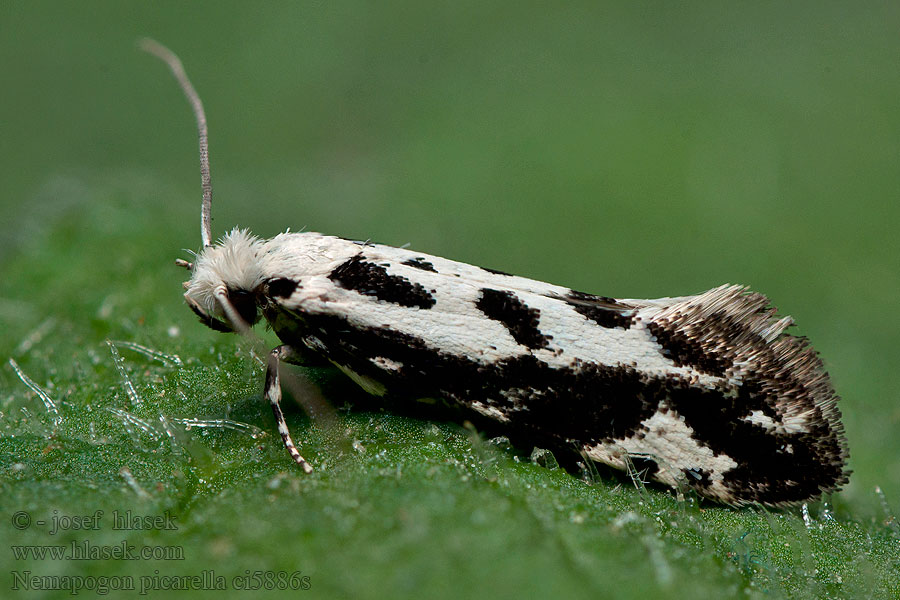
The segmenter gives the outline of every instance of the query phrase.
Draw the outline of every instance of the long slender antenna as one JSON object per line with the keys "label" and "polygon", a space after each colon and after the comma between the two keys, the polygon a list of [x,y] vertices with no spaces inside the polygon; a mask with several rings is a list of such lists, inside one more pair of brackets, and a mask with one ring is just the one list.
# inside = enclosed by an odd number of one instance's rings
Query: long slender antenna
{"label": "long slender antenna", "polygon": [[194,112],[198,130],[201,173],[202,196],[201,221],[201,237],[203,246],[208,248],[212,243],[211,228],[211,212],[212,190],[209,162],[207,122],[202,102],[190,81],[179,58],[171,51],[161,44],[149,38],[142,38],[138,44],[141,49],[157,57],[166,63],[182,89]]}

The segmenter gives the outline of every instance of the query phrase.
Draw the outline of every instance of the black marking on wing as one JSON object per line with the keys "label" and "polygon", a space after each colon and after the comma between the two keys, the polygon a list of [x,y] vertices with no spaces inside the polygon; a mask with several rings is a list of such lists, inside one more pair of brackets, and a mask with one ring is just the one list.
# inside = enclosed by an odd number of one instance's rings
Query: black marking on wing
{"label": "black marking on wing", "polygon": [[276,278],[268,281],[266,285],[267,295],[276,298],[289,298],[294,292],[299,285],[298,281],[288,278]]}
{"label": "black marking on wing", "polygon": [[475,306],[489,318],[503,324],[518,343],[532,349],[537,349],[547,347],[552,336],[544,334],[538,329],[540,310],[529,307],[511,291],[482,288],[480,297]]}
{"label": "black marking on wing", "polygon": [[737,462],[737,466],[724,473],[723,483],[741,500],[771,504],[800,501],[819,495],[821,489],[831,489],[846,481],[843,465],[841,442],[834,429],[830,428],[816,406],[809,406],[816,413],[806,419],[810,432],[778,433],[746,420],[754,409],[772,415],[775,399],[767,394],[765,385],[750,378],[737,388],[737,395],[728,396],[712,390],[676,386],[670,391],[668,403],[684,420],[696,441],[709,448],[717,455],[725,454]]}
{"label": "black marking on wing", "polygon": [[721,377],[726,376],[726,370],[733,364],[724,357],[705,350],[696,338],[691,338],[681,330],[658,323],[648,321],[647,328],[663,349],[665,355],[669,358],[678,366],[690,366],[701,372]]}
{"label": "black marking on wing", "polygon": [[609,328],[621,327],[627,330],[632,325],[633,319],[632,315],[633,309],[611,298],[598,296],[572,290],[563,298],[579,313],[602,327]]}
{"label": "black marking on wing", "polygon": [[485,271],[493,275],[512,276],[510,273],[485,267],[478,267]]}
{"label": "black marking on wing", "polygon": [[372,296],[384,301],[408,307],[416,307],[424,309],[428,309],[434,306],[436,302],[434,298],[421,284],[415,283],[404,277],[395,275],[390,275],[383,266],[367,261],[359,254],[344,262],[332,271],[328,278],[344,288],[363,295]]}
{"label": "black marking on wing", "polygon": [[[643,429],[642,421],[652,416],[666,395],[667,380],[663,378],[648,378],[634,369],[579,362],[570,369],[555,368],[529,354],[486,364],[465,356],[459,356],[433,349],[419,338],[385,327],[358,328],[341,316],[304,314],[293,321],[302,319],[308,330],[315,331],[326,348],[327,357],[359,374],[370,377],[382,383],[391,397],[406,399],[429,397],[443,397],[462,407],[471,407],[472,402],[479,401],[510,416],[514,427],[562,444],[573,442],[592,443],[630,436]],[[396,372],[387,372],[371,362],[374,357],[386,357],[402,365]]]}
{"label": "black marking on wing", "polygon": [[423,270],[432,272],[437,273],[437,271],[434,267],[432,263],[427,261],[421,257],[417,257],[403,261],[401,264]]}

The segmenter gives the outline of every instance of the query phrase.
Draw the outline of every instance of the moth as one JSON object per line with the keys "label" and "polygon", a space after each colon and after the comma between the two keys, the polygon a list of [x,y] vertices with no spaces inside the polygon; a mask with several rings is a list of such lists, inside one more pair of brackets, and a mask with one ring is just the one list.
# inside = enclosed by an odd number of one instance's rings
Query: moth
{"label": "moth", "polygon": [[835,392],[818,356],[805,339],[786,333],[792,318],[778,316],[766,297],[741,286],[725,285],[697,295],[648,300],[611,299],[414,251],[309,232],[287,232],[265,240],[236,228],[214,244],[210,228],[211,191],[206,120],[202,104],[176,56],[158,43],[145,39],[142,48],[164,60],[178,80],[195,113],[199,132],[203,197],[201,216],[202,249],[193,262],[175,261],[191,272],[183,298],[204,325],[221,332],[245,332],[263,318],[283,342],[269,354],[264,393],[271,405],[281,438],[294,461],[306,472],[313,471],[292,440],[281,409],[280,363],[329,362],[371,394],[401,402],[434,398],[507,431],[527,434],[552,446],[571,449],[591,460],[620,469],[633,469],[658,482],[727,504],[783,506],[804,502],[836,490],[848,480],[848,451]]}

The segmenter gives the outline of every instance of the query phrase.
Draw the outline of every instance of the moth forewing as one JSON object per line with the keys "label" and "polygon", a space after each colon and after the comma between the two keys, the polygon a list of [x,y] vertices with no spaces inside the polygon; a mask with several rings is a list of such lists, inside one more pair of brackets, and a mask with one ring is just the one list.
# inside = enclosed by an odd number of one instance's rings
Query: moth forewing
{"label": "moth forewing", "polygon": [[205,325],[217,330],[245,332],[263,317],[283,343],[269,354],[265,390],[283,441],[293,459],[307,472],[313,470],[292,442],[281,409],[280,362],[330,361],[369,393],[402,402],[434,397],[517,434],[527,434],[551,446],[574,449],[590,459],[623,470],[637,464],[648,477],[671,487],[688,486],[704,497],[731,504],[757,503],[776,506],[803,502],[835,490],[847,481],[847,451],[836,395],[815,351],[802,339],[786,333],[791,318],[778,316],[765,296],[728,284],[695,296],[640,300],[598,296],[413,251],[313,233],[284,233],[265,241],[237,228],[214,244],[208,243],[211,194],[203,108],[173,54],[154,43],[144,46],[169,64],[197,113],[204,187],[202,228],[204,246],[193,264],[180,261],[191,273],[184,299]]}

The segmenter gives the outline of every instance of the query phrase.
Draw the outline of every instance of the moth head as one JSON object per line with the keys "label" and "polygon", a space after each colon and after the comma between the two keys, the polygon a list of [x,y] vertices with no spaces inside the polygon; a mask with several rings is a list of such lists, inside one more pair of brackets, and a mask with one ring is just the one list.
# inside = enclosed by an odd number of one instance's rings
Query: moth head
{"label": "moth head", "polygon": [[201,100],[186,74],[181,62],[175,54],[154,40],[144,39],[139,44],[142,49],[165,62],[181,87],[194,112],[198,130],[202,189],[201,222],[201,239],[203,247],[194,264],[179,259],[175,263],[191,271],[191,279],[186,284],[185,298],[189,306],[207,326],[219,331],[244,331],[259,320],[258,289],[261,282],[258,265],[260,241],[246,231],[236,229],[213,245],[211,233],[211,211],[212,191],[209,158],[207,121]]}
{"label": "moth head", "polygon": [[260,291],[263,278],[259,263],[262,242],[245,230],[235,229],[215,244],[206,247],[198,254],[196,262],[184,264],[191,270],[191,279],[185,283],[186,290],[184,297],[189,306],[198,316],[204,324],[218,331],[238,331],[254,325],[260,318]]}

